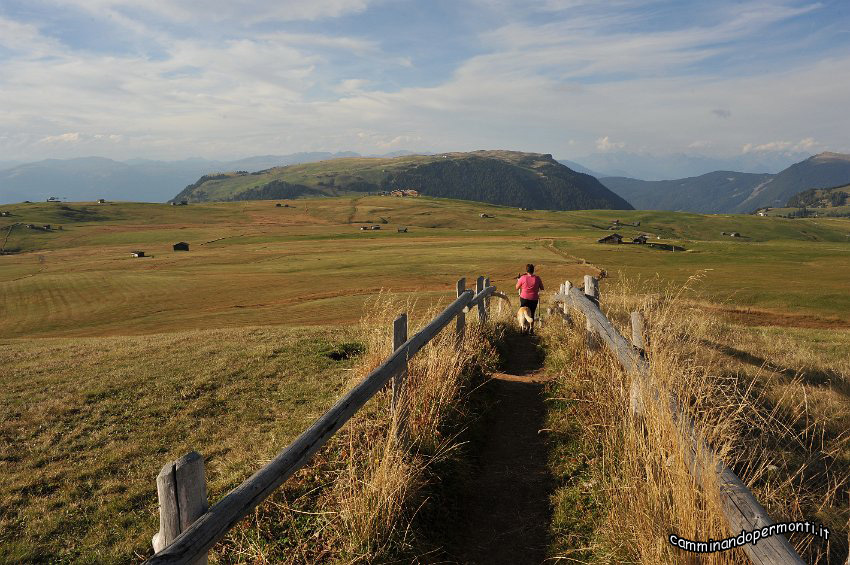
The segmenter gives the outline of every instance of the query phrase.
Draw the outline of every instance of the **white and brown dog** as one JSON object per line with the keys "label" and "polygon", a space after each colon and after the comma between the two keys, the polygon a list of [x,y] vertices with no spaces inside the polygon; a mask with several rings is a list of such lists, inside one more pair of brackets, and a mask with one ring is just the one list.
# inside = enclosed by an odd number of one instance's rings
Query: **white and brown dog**
{"label": "white and brown dog", "polygon": [[534,319],[529,308],[523,305],[517,312],[517,321],[522,333],[528,333],[533,334],[534,330]]}

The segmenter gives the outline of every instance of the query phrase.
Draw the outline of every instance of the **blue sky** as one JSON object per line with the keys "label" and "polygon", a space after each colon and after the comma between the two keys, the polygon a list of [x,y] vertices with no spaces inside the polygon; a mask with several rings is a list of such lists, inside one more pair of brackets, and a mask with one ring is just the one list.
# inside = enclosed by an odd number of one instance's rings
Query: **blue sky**
{"label": "blue sky", "polygon": [[221,158],[320,150],[380,153],[401,149],[438,151],[500,148],[547,152],[563,158],[617,151],[660,154],[681,153],[730,156],[746,153],[850,151],[850,4],[846,0],[808,1],[747,0],[704,2],[621,0],[468,0],[416,2],[399,0],[226,1],[154,0],[0,0],[0,160],[93,155],[176,159],[194,156]]}

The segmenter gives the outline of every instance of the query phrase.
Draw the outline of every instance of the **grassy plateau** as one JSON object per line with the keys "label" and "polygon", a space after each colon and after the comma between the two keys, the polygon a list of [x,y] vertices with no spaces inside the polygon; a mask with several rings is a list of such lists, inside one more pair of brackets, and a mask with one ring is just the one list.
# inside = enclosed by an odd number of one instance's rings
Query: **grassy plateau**
{"label": "grassy plateau", "polygon": [[[660,289],[687,289],[675,300],[679,317],[711,320],[710,328],[691,333],[712,346],[688,348],[688,362],[732,378],[753,410],[765,420],[734,424],[725,453],[758,449],[763,458],[733,457],[774,516],[817,519],[836,528],[833,544],[825,548],[802,538],[792,540],[823,564],[847,554],[850,379],[850,219],[705,215],[652,211],[530,211],[457,200],[358,195],[327,198],[169,205],[136,203],[42,203],[3,205],[9,216],[0,217],[0,493],[0,562],[130,563],[149,557],[158,519],[154,479],[162,464],[194,448],[205,456],[212,502],[268,461],[379,360],[376,351],[395,312],[375,314],[377,295],[410,312],[415,327],[453,298],[456,279],[466,277],[468,287],[482,274],[512,297],[515,276],[532,262],[551,292],[562,281],[603,274],[602,294],[619,292],[609,314],[623,323],[628,309],[640,307],[674,333],[682,329],[658,314]],[[612,476],[640,485],[636,476],[606,475],[600,462],[628,447],[587,432],[623,423],[616,414],[583,412],[585,406],[610,404],[613,392],[586,386],[586,381],[612,372],[610,366],[586,364],[576,348],[545,334],[554,382],[549,386],[555,491],[551,555],[606,562],[677,562],[678,557],[611,517],[617,505],[644,513],[641,499],[612,496]],[[321,463],[338,480],[321,500],[311,493],[328,490],[319,475],[305,475],[252,520],[211,555],[213,562],[318,562],[407,560],[416,546],[410,539],[376,533],[352,546],[340,541],[376,527],[351,508],[361,485],[327,453]],[[491,366],[470,350],[439,374],[453,375],[436,394],[455,404],[469,374]],[[418,457],[440,459],[443,415],[425,420]],[[360,423],[331,450],[342,458],[357,451],[343,444],[392,426],[375,406],[378,424]],[[645,233],[652,243],[685,249],[671,253],[657,245],[599,245],[615,219],[626,225],[614,230],[628,240]],[[660,512],[646,514],[696,537],[707,532]],[[403,511],[380,509],[384,525],[404,532]],[[295,530],[264,526],[261,517],[292,520]],[[387,488],[381,465],[361,471]],[[363,459],[388,452],[372,438]],[[340,516],[350,530],[330,525],[329,515]],[[711,505],[691,501],[687,507],[710,513]],[[188,241],[190,252],[174,252],[173,243]],[[381,323],[381,338],[373,338],[370,320]],[[612,527],[626,532],[618,546]],[[498,340],[498,330],[491,328],[485,339]],[[646,462],[628,459],[634,469]]]}

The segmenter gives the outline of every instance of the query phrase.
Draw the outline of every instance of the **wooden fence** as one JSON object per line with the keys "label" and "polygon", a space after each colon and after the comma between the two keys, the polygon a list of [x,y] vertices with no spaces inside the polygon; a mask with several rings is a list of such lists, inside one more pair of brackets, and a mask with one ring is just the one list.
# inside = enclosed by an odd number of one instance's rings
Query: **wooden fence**
{"label": "wooden fence", "polygon": [[[624,369],[632,373],[634,384],[629,396],[632,411],[642,412],[641,399],[646,398],[641,388],[649,387],[649,364],[645,355],[643,317],[637,312],[631,313],[632,333],[631,344],[622,336],[602,312],[599,307],[598,280],[588,275],[585,279],[584,293],[567,281],[563,285],[554,299],[561,304],[563,310],[553,310],[572,324],[572,320],[566,309],[571,306],[585,316],[588,346],[595,348],[601,342],[606,345]],[[723,499],[723,511],[731,532],[750,531],[774,524],[772,520],[747,487],[733,471],[722,462],[698,436],[692,423],[675,398],[662,398],[657,390],[650,388],[648,397],[664,409],[670,410],[675,420],[682,423],[689,430],[693,444],[687,455],[689,459],[688,465],[692,472],[699,473],[697,453],[710,453],[713,457]],[[766,565],[791,564],[805,564],[784,536],[778,534],[758,541],[757,545],[747,544],[742,548],[753,563]]]}
{"label": "wooden fence", "polygon": [[198,453],[192,452],[164,466],[156,479],[160,511],[160,530],[152,539],[156,554],[147,560],[146,564],[206,564],[208,551],[232,527],[261,503],[295,472],[307,464],[311,457],[363,406],[392,379],[392,407],[396,409],[407,372],[408,361],[454,319],[458,341],[464,339],[465,313],[477,306],[479,322],[487,321],[489,298],[496,290],[483,275],[477,279],[475,292],[465,289],[465,278],[457,281],[457,299],[416,334],[407,339],[407,315],[403,314],[395,320],[393,328],[393,353],[270,462],[208,509],[203,459]]}

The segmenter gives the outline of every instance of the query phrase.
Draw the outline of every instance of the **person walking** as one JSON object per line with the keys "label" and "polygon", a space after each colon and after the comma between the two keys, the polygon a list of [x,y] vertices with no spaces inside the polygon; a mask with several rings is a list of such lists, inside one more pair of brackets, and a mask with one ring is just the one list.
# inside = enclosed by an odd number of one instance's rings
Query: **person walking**
{"label": "person walking", "polygon": [[540,277],[534,274],[535,268],[533,264],[526,264],[526,274],[518,276],[516,285],[516,289],[520,291],[520,306],[528,307],[533,319],[539,300],[539,291],[544,290],[543,282]]}

